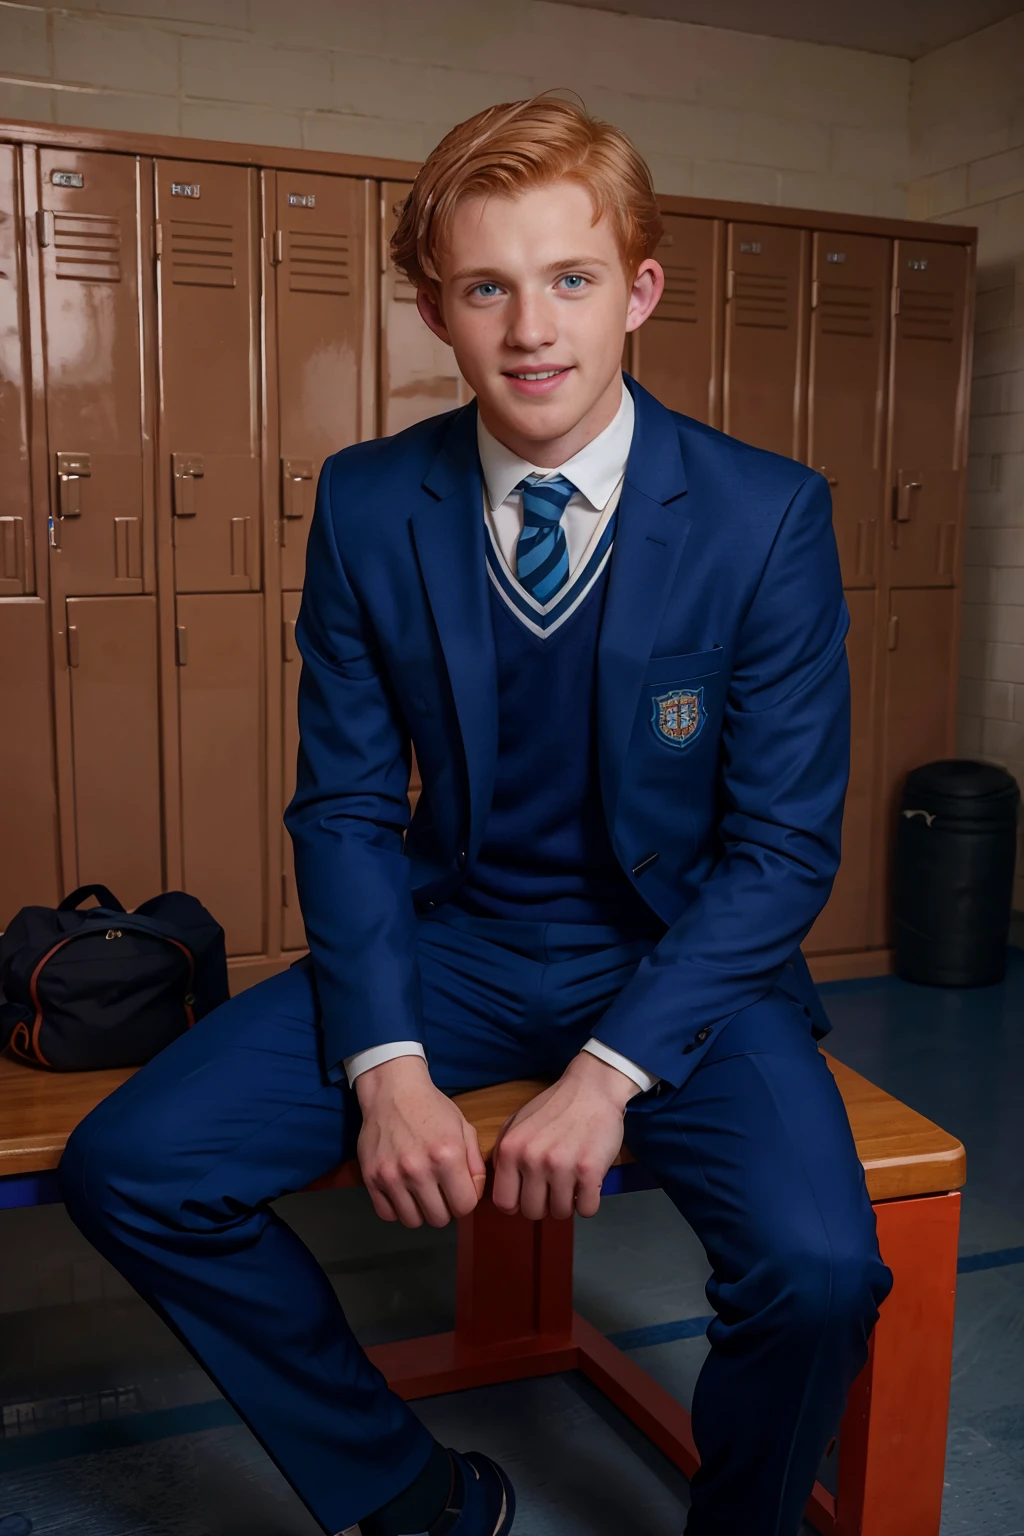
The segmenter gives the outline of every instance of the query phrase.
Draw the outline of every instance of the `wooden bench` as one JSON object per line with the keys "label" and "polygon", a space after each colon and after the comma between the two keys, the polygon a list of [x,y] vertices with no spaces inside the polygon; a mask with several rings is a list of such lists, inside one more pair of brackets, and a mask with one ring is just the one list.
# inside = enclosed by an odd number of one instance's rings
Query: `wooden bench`
{"label": "wooden bench", "polygon": [[[817,1483],[806,1516],[826,1536],[937,1536],[940,1523],[951,1363],[960,1196],[965,1174],[965,1151],[957,1140],[844,1065],[827,1058],[843,1095],[877,1217],[882,1254],[896,1278],[872,1338],[868,1363],[852,1390],[841,1429],[836,1496]],[[699,1465],[688,1413],[651,1376],[572,1309],[573,1223],[503,1217],[486,1198],[473,1215],[460,1223],[455,1331],[372,1348],[368,1352],[399,1394],[408,1399],[578,1368],[689,1477]],[[0,1209],[58,1200],[54,1171],[68,1137],[85,1114],[132,1073],[123,1071],[51,1076],[0,1057]],[[461,1096],[456,1101],[477,1129],[484,1155],[489,1157],[503,1121],[541,1089],[539,1082],[512,1082]],[[604,1183],[606,1195],[654,1186],[643,1170],[624,1152]],[[360,1182],[358,1165],[351,1161],[312,1187],[350,1187]]]}

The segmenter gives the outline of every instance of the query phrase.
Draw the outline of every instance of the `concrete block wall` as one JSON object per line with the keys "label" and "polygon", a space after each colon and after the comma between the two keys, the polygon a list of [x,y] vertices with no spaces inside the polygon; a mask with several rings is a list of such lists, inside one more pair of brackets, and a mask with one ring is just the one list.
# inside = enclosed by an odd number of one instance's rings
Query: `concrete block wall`
{"label": "concrete block wall", "polygon": [[[910,215],[916,217],[979,226],[979,264],[970,445],[968,521],[961,658],[959,751],[1006,765],[1024,789],[1024,12],[918,61],[912,71],[910,119]],[[1018,854],[1015,908],[1024,912],[1024,828]]]}
{"label": "concrete block wall", "polygon": [[562,86],[579,92],[592,110],[624,127],[650,161],[660,191],[899,216],[906,213],[908,63],[873,54],[569,7],[540,0],[189,0],[67,0],[60,6],[0,2],[0,117],[420,159],[455,122],[486,105]]}

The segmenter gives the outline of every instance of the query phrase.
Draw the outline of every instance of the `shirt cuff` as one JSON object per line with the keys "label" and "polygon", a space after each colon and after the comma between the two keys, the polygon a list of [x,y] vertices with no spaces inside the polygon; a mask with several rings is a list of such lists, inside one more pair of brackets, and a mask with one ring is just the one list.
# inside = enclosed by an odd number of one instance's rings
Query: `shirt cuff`
{"label": "shirt cuff", "polygon": [[369,1070],[394,1059],[405,1056],[416,1056],[426,1061],[426,1054],[422,1044],[415,1041],[398,1041],[363,1050],[344,1059],[344,1066],[349,1085],[353,1086],[358,1076]]}
{"label": "shirt cuff", "polygon": [[648,1092],[657,1085],[660,1080],[626,1057],[597,1040],[592,1038],[586,1042],[582,1049],[595,1056],[631,1079],[644,1092]]}

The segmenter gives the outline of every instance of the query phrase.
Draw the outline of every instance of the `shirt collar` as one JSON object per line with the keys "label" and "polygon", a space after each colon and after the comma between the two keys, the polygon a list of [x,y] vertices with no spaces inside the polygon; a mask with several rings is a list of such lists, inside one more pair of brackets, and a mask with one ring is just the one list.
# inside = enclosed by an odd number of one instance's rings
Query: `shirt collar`
{"label": "shirt collar", "polygon": [[602,511],[623,477],[633,435],[635,410],[631,394],[623,381],[621,404],[612,422],[580,451],[556,469],[540,468],[521,458],[494,437],[477,415],[477,441],[483,475],[490,507],[495,509],[504,503],[520,481],[530,474],[545,476],[561,474],[571,481],[596,511]]}

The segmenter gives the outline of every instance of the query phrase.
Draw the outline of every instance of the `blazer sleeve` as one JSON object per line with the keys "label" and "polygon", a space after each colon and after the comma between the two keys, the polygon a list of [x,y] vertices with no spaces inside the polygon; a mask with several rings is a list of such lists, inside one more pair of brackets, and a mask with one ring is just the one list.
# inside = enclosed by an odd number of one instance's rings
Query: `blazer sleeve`
{"label": "blazer sleeve", "polygon": [[333,1081],[344,1080],[344,1059],[366,1049],[398,1040],[423,1042],[410,864],[403,852],[403,835],[409,823],[410,740],[382,663],[381,652],[369,618],[346,571],[337,538],[339,483],[336,460],[328,460],[321,473],[308,547],[305,586],[295,635],[302,660],[298,706],[300,740],[295,793],[284,818],[294,846],[296,879],[321,1009],[326,1071]]}
{"label": "blazer sleeve", "polygon": [[845,648],[848,619],[831,521],[831,500],[825,480],[815,473],[801,484],[786,509],[740,631],[723,724],[718,791],[719,859],[697,896],[640,967],[595,1028],[594,1037],[677,1087],[688,1077],[728,1018],[768,994],[827,900],[839,862],[842,812],[849,771],[849,679]]}

